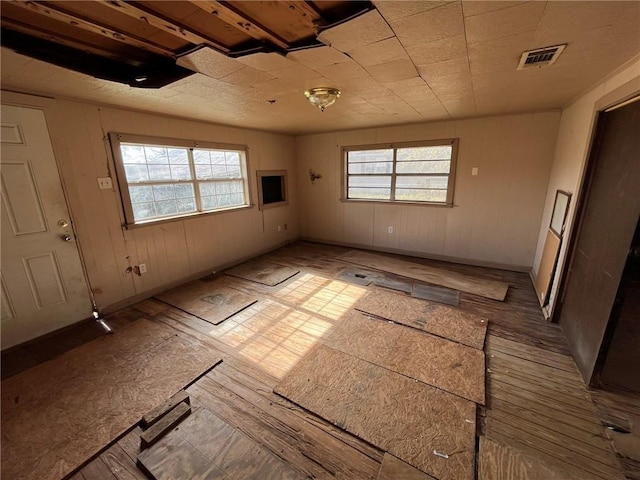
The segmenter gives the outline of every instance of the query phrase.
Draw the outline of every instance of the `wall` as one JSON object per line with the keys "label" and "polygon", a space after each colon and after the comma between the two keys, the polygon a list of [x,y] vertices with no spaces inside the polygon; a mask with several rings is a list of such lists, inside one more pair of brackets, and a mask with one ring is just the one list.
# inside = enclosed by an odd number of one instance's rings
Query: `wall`
{"label": "wall", "polygon": [[[324,134],[300,136],[295,140],[300,203],[300,231],[303,238],[431,257],[526,270],[533,262],[554,149],[560,112],[548,112],[380,128]],[[342,186],[341,146],[449,138],[460,138],[453,208],[394,204],[341,202]],[[310,168],[323,176],[312,185],[309,179]],[[473,166],[479,167],[479,176],[470,175]],[[394,233],[388,234],[388,226],[394,226]]]}
{"label": "wall", "polygon": [[[575,223],[577,196],[584,174],[598,107],[603,108],[625,96],[634,89],[640,90],[640,57],[636,57],[576,99],[562,111],[557,140],[546,196],[542,221],[540,225],[533,269],[535,274],[538,270],[557,189],[573,193],[567,217],[564,239],[569,239]],[[546,310],[546,315],[551,317],[556,306],[560,275],[556,275],[551,288],[549,306]],[[557,271],[561,273],[567,261],[567,242],[564,241],[560,250]],[[622,87],[623,91],[617,96],[614,91]]]}
{"label": "wall", "polygon": [[[56,106],[45,111],[55,152],[89,279],[98,307],[102,310],[111,310],[134,299],[148,296],[166,287],[240,261],[276,247],[299,237],[293,137],[177,119],[72,101],[58,100]],[[111,131],[126,133],[248,145],[249,177],[253,203],[257,203],[256,169],[289,170],[289,206],[260,211],[257,206],[245,210],[214,214],[151,226],[124,229],[121,202],[117,190],[99,190],[96,178],[112,176],[115,184],[115,171],[105,134]],[[3,94],[3,100],[25,104],[38,103],[36,98]],[[146,262],[148,272],[140,277],[126,272],[127,267]],[[277,224],[288,228],[277,232]]]}

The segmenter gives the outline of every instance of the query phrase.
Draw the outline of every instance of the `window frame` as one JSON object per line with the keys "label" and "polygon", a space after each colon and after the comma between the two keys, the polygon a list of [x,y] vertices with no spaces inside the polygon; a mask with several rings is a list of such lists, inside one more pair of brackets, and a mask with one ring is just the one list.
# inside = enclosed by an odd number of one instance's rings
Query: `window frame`
{"label": "window frame", "polygon": [[[436,206],[453,207],[459,139],[455,138],[444,139],[391,143],[359,145],[342,147],[342,193],[341,202],[352,202],[404,204],[426,206]],[[447,193],[445,202],[406,200],[395,200],[396,188],[396,181],[398,177],[425,176],[442,176],[442,174],[430,174],[418,173],[400,174],[396,173],[397,163],[397,150],[402,148],[423,147],[431,147],[435,146],[452,146]],[[392,170],[391,174],[351,174],[361,176],[365,175],[391,177],[390,199],[361,199],[348,197],[348,179],[350,175],[348,171],[348,153],[352,151],[381,150],[382,149],[393,149]]]}
{"label": "window frame", "polygon": [[[127,229],[132,228],[182,220],[189,218],[222,213],[246,209],[253,207],[251,189],[249,178],[249,162],[248,147],[244,145],[200,141],[113,132],[109,132],[108,136],[115,167],[117,182],[122,202],[124,217],[124,225]],[[241,159],[240,163],[241,179],[243,183],[244,204],[211,210],[190,212],[138,221],[135,221],[130,193],[120,147],[122,143],[130,143],[153,147],[170,147],[187,148],[190,152],[188,153],[189,165],[193,178],[189,180],[178,181],[174,180],[156,182],[163,184],[174,184],[188,183],[193,184],[196,203],[196,208],[201,207],[200,198],[199,183],[205,183],[213,180],[196,180],[193,159],[193,149],[210,149],[240,152]],[[140,185],[153,185],[153,181]]]}

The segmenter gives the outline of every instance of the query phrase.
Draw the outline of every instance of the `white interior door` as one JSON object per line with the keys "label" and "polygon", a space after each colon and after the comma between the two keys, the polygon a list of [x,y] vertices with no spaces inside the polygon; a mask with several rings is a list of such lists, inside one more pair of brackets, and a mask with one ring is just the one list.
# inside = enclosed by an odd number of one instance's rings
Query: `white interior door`
{"label": "white interior door", "polygon": [[2,105],[0,174],[1,174],[1,339],[2,350],[89,317],[92,312],[92,305],[69,215],[43,111],[36,109]]}

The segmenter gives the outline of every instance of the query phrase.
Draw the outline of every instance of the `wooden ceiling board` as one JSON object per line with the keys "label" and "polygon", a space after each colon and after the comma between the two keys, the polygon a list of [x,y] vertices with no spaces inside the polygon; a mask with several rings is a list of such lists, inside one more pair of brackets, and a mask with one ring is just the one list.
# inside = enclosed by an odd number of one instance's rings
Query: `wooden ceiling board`
{"label": "wooden ceiling board", "polygon": [[414,65],[408,57],[404,59],[398,60],[383,64],[370,66],[366,68],[367,72],[377,81],[384,83],[410,79],[419,77],[418,72]]}
{"label": "wooden ceiling board", "polygon": [[535,31],[545,10],[546,2],[526,2],[512,7],[498,10],[470,17],[464,18],[466,37],[469,44],[475,43],[512,36],[519,33],[529,31]]}
{"label": "wooden ceiling board", "polygon": [[144,6],[154,12],[167,18],[176,19],[182,24],[195,32],[205,34],[221,44],[234,47],[251,42],[253,38],[247,34],[199,8],[185,1],[157,1],[153,2],[143,2]]}
{"label": "wooden ceiling board", "polygon": [[440,1],[422,0],[416,1],[412,0],[399,2],[395,2],[386,0],[374,0],[374,4],[386,20],[390,22],[414,15],[436,8],[440,7],[453,2],[447,1]]}
{"label": "wooden ceiling board", "polygon": [[464,34],[464,25],[462,15],[461,3],[455,2],[415,15],[396,21],[390,23],[396,35],[405,48],[414,45],[427,43],[446,38]]}
{"label": "wooden ceiling board", "polygon": [[241,63],[236,60],[231,58],[208,47],[204,47],[196,51],[180,57],[177,59],[176,63],[181,66],[206,75],[215,79],[220,79],[236,71],[246,67]]}
{"label": "wooden ceiling board", "polygon": [[361,65],[365,67],[387,63],[404,58],[408,58],[405,50],[395,36],[387,39],[352,50],[348,52],[349,56]]}
{"label": "wooden ceiling board", "polygon": [[449,37],[425,43],[419,43],[408,46],[405,46],[406,51],[409,56],[417,66],[444,61],[456,57],[467,55],[467,45],[464,33],[453,37]]}
{"label": "wooden ceiling board", "polygon": [[347,52],[362,46],[368,45],[394,36],[394,33],[386,22],[377,10],[372,10],[352,20],[323,31],[318,36],[318,40],[343,52]]}
{"label": "wooden ceiling board", "polygon": [[[70,46],[74,42],[79,45],[89,45],[104,51],[106,56],[111,58],[121,56],[128,57],[132,60],[140,59],[141,60],[151,58],[148,53],[131,47],[123,43],[100,34],[80,29],[71,32],[68,24],[49,17],[43,16],[33,11],[20,8],[9,2],[3,2],[2,7],[2,21],[11,29],[21,32],[21,28],[12,28],[9,24],[13,21],[14,25],[23,24],[24,29],[43,32],[37,37],[46,39]],[[106,52],[112,52],[107,56]]]}
{"label": "wooden ceiling board", "polygon": [[295,4],[300,2],[262,1],[253,1],[235,0],[231,2],[233,8],[267,29],[273,32],[278,32],[278,36],[291,43],[295,43],[307,38],[313,37],[316,30],[312,23],[321,17],[317,14],[313,18],[311,14],[312,9],[306,9],[296,8]]}
{"label": "wooden ceiling board", "polygon": [[309,48],[288,53],[286,58],[292,60],[309,68],[314,69],[330,65],[342,63],[351,61],[349,57],[335,48],[328,46],[320,46],[322,47]]}
{"label": "wooden ceiling board", "polygon": [[145,22],[130,17],[110,7],[105,3],[85,0],[63,1],[58,0],[47,3],[55,6],[78,15],[87,17],[99,24],[107,26],[116,30],[127,32],[135,32],[137,36],[157,43],[175,51],[189,45],[189,42],[161,30]]}

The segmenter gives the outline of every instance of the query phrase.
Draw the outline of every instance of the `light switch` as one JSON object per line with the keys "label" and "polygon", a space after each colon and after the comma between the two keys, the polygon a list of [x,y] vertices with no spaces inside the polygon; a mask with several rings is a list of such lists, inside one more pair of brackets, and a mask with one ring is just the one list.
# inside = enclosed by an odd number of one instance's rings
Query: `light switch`
{"label": "light switch", "polygon": [[113,188],[112,181],[111,177],[99,177],[101,178],[97,178],[99,189],[111,189]]}
{"label": "light switch", "polygon": [[472,167],[472,176],[477,176],[478,174],[478,167]]}

